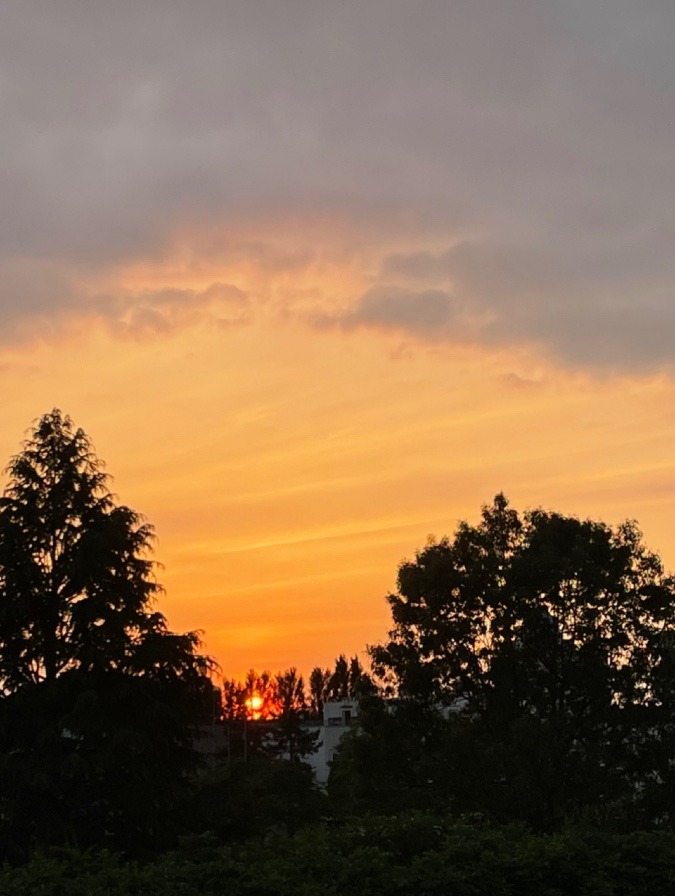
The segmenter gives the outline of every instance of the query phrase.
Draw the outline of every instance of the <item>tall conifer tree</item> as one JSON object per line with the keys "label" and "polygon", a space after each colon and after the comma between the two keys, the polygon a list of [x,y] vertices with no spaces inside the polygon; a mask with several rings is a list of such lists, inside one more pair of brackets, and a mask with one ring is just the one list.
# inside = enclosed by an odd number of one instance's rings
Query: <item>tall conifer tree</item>
{"label": "tall conifer tree", "polygon": [[95,842],[105,833],[125,833],[137,838],[151,835],[194,759],[191,724],[199,719],[200,708],[210,703],[209,659],[199,653],[198,633],[174,634],[152,603],[161,590],[154,577],[154,564],[150,557],[154,529],[137,513],[115,501],[108,479],[87,435],[57,409],[41,417],[8,467],[8,483],[0,503],[0,786],[0,815],[15,836],[23,828],[23,841],[54,842],[66,837]]}

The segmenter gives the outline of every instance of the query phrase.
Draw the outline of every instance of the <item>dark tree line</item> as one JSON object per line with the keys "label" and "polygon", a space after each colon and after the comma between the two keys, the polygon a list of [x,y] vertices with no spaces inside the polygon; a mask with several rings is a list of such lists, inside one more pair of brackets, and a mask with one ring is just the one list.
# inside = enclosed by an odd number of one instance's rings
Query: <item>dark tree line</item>
{"label": "dark tree line", "polygon": [[349,699],[359,699],[371,694],[375,693],[376,688],[371,676],[364,668],[358,657],[354,656],[348,660],[342,653],[335,661],[333,669],[316,667],[311,671],[309,678],[309,693],[310,707],[312,715],[318,718],[322,715],[324,703]]}
{"label": "dark tree line", "polygon": [[323,719],[323,706],[325,702],[360,698],[377,690],[371,678],[356,655],[349,660],[342,654],[335,661],[333,669],[314,667],[309,678],[309,690],[295,666],[274,675],[268,671],[258,672],[251,669],[243,680],[225,679],[222,690],[222,715],[227,727],[229,755],[266,756],[273,758],[282,756],[294,761],[301,761],[317,750],[320,744],[319,736],[313,728]]}
{"label": "dark tree line", "polygon": [[235,719],[247,716],[255,718],[274,718],[283,712],[294,712],[306,719],[321,719],[324,702],[358,698],[369,693],[374,693],[376,688],[371,677],[356,655],[348,659],[342,653],[335,660],[333,669],[314,666],[309,677],[309,688],[295,666],[273,675],[270,671],[258,672],[252,668],[243,680],[226,679],[223,684],[222,710],[224,718]]}

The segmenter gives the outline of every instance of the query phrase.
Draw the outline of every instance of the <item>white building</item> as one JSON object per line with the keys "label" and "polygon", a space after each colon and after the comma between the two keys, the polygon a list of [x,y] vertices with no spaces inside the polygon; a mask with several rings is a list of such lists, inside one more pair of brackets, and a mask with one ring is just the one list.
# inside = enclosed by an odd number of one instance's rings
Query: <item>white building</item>
{"label": "white building", "polygon": [[327,702],[323,706],[323,724],[308,723],[306,727],[309,731],[318,732],[318,749],[314,754],[304,757],[304,761],[312,767],[318,784],[324,786],[327,782],[331,764],[333,760],[337,746],[342,738],[349,730],[358,714],[358,701],[351,699]]}

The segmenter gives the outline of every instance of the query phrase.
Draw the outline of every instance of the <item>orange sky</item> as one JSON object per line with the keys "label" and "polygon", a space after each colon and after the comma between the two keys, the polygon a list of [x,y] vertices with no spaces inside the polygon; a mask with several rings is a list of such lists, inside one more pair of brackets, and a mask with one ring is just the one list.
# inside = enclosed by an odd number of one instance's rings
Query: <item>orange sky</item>
{"label": "orange sky", "polygon": [[397,565],[433,535],[452,534],[459,518],[477,519],[481,505],[502,489],[518,509],[539,506],[616,523],[631,516],[643,526],[647,544],[675,568],[671,514],[675,501],[675,263],[675,106],[672,9],[659,0],[525,4],[517,0],[456,0],[419,7],[408,0],[353,2],[210,0],[47,4],[25,0],[6,4],[0,36],[0,195],[0,385],[3,397],[0,460],[16,452],[31,421],[57,405],[87,431],[111,473],[120,498],[156,525],[163,609],[174,629],[199,629],[227,676],[296,665],[306,672],[386,636],[386,593],[395,586]]}
{"label": "orange sky", "polygon": [[219,326],[209,313],[168,333],[123,337],[96,321],[71,323],[57,339],[33,342],[7,354],[0,376],[5,396],[0,452],[6,458],[16,450],[30,419],[57,404],[87,430],[113,475],[120,499],[145,514],[157,529],[160,578],[167,590],[160,604],[175,629],[203,628],[207,649],[217,657],[226,675],[239,675],[249,667],[278,669],[328,664],[341,651],[352,655],[385,635],[388,621],[384,595],[394,586],[397,563],[423,545],[427,535],[451,533],[459,518],[476,519],[481,504],[503,489],[517,508],[538,505],[617,522],[626,517],[638,518],[650,546],[675,565],[675,540],[672,533],[675,422],[673,384],[667,377],[602,377],[570,372],[543,359],[532,349],[427,346],[386,333],[334,330],[312,331],[300,320],[271,315],[263,308],[247,326]]}

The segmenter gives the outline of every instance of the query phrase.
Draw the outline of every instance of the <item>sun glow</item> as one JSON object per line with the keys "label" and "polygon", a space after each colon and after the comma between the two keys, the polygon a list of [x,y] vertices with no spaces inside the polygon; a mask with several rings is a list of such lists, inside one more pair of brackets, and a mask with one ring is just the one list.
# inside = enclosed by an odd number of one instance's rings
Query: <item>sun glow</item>
{"label": "sun glow", "polygon": [[253,693],[246,701],[247,714],[248,718],[256,720],[261,718],[261,711],[263,707],[264,701],[261,695],[257,693]]}

